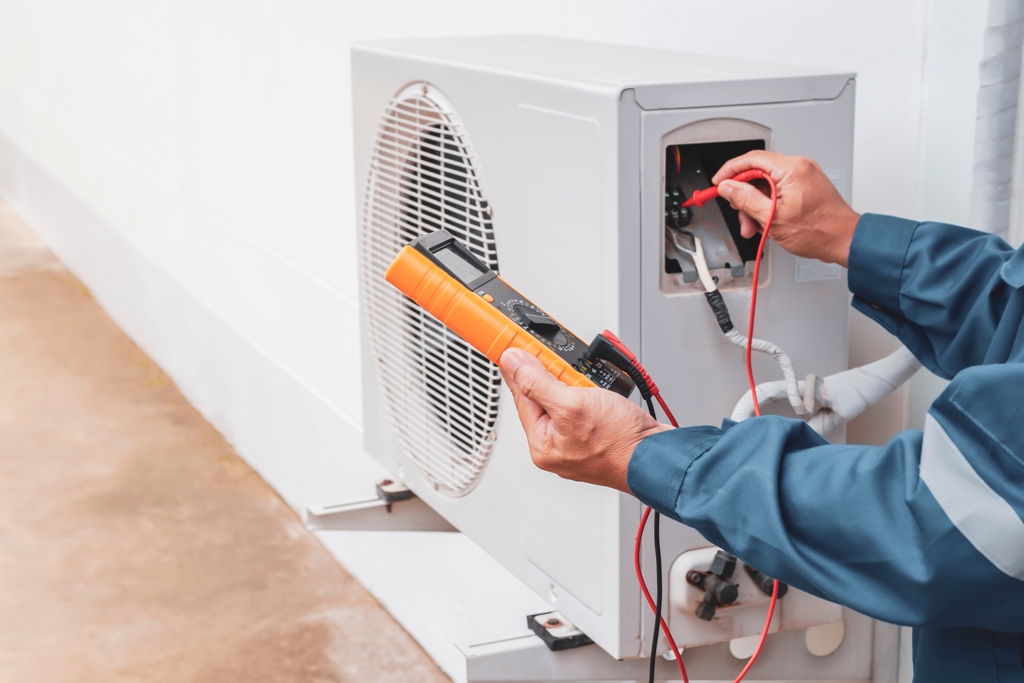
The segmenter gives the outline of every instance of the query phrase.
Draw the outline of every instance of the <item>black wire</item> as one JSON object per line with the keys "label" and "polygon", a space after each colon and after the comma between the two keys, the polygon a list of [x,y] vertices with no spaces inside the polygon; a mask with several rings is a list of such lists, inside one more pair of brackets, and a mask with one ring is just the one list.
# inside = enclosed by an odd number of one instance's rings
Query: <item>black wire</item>
{"label": "black wire", "polygon": [[[653,528],[656,572],[655,624],[652,639],[649,675],[649,683],[654,683],[657,659],[657,649],[661,625],[663,593],[662,558],[660,539],[660,514],[655,510]],[[650,398],[646,398],[647,407],[652,417],[657,417],[653,403]]]}
{"label": "black wire", "polygon": [[655,511],[653,527],[656,571],[656,594],[655,625],[652,640],[649,676],[649,683],[654,683],[657,658],[657,649],[661,623],[663,590],[662,579],[662,557],[660,539],[660,513]]}

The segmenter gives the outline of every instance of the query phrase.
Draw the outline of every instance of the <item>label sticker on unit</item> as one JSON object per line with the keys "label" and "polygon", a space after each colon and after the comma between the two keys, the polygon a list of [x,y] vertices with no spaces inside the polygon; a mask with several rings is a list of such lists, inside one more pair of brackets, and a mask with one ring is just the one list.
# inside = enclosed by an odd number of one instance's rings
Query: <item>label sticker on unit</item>
{"label": "label sticker on unit", "polygon": [[842,170],[825,170],[824,172],[840,194],[845,198],[845,172]]}
{"label": "label sticker on unit", "polygon": [[841,268],[838,264],[832,263],[827,263],[814,259],[810,259],[797,257],[796,262],[796,282],[806,282],[838,279],[841,275]]}

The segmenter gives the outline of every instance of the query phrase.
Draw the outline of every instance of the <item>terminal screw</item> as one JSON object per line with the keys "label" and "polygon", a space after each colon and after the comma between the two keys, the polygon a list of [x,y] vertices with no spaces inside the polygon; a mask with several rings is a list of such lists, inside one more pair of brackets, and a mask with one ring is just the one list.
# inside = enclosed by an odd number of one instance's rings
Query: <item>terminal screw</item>
{"label": "terminal screw", "polygon": [[679,227],[685,227],[689,225],[692,220],[693,216],[692,208],[688,207],[680,207],[679,212],[679,217],[678,221]]}

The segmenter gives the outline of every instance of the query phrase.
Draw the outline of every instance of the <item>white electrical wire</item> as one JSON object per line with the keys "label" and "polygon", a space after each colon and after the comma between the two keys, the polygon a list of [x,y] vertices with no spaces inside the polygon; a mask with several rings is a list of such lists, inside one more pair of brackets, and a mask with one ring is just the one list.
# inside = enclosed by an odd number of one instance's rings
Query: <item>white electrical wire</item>
{"label": "white electrical wire", "polygon": [[705,258],[700,239],[694,236],[695,251],[691,253],[698,271],[699,276],[703,285],[708,292],[717,290],[717,284],[711,274]]}
{"label": "white electrical wire", "polygon": [[691,256],[697,269],[699,278],[707,292],[713,292],[717,290],[717,285],[715,280],[711,274],[703,250],[701,240],[689,232],[684,233],[692,238],[694,245],[693,250],[687,248],[679,241],[682,233],[676,230],[668,229],[676,249]]}

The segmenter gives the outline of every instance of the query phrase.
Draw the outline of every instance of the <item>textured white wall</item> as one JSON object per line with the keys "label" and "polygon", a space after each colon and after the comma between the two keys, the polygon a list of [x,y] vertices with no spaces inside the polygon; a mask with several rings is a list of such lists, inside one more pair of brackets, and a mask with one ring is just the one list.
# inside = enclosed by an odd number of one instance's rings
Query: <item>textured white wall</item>
{"label": "textured white wall", "polygon": [[[103,0],[0,0],[0,134],[250,344],[357,429],[361,421],[357,343],[354,189],[350,134],[349,45],[360,39],[427,35],[540,33],[852,70],[859,72],[854,197],[856,209],[914,216],[922,209],[928,141],[921,123],[944,70],[927,68],[950,56],[948,44],[930,39],[934,17],[970,4],[951,0],[868,0],[857,3],[823,3],[819,0],[699,2],[677,0],[483,3],[465,0],[348,2],[343,1]],[[30,212],[17,172],[8,170],[3,190],[15,204]],[[959,144],[974,134],[957,126],[942,134]]]}

